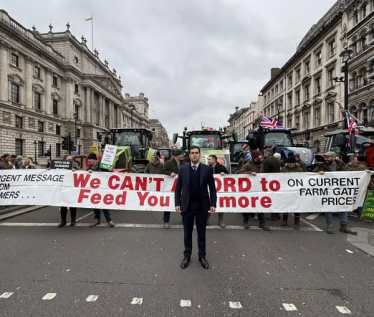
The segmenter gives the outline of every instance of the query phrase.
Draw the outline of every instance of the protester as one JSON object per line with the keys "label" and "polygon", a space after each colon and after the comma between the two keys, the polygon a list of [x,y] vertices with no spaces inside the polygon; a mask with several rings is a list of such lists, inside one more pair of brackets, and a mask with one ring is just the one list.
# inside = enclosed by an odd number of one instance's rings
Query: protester
{"label": "protester", "polygon": [[[324,157],[325,161],[324,163],[318,165],[314,170],[314,172],[317,172],[322,175],[326,172],[343,171],[347,171],[348,169],[347,167],[341,160],[337,161],[336,158],[336,153],[332,151],[325,153]],[[339,212],[340,223],[340,227],[339,231],[349,234],[357,235],[357,232],[353,231],[348,228],[348,212]],[[326,212],[325,214],[327,226],[326,231],[329,234],[333,234],[333,212]]]}
{"label": "protester", "polygon": [[[180,149],[176,149],[174,152],[174,157],[173,159],[166,162],[163,167],[163,174],[168,175],[172,177],[174,177],[179,174],[180,165],[182,164],[182,161],[184,157],[184,152]],[[169,225],[170,219],[170,212],[164,212],[163,216],[164,228],[165,229],[169,229],[170,227],[170,223]]]}
{"label": "protester", "polygon": [[[62,207],[60,207],[60,211],[61,221],[59,225],[58,224],[58,228],[60,228],[66,225],[67,221],[66,220],[68,211],[68,207],[64,206]],[[71,220],[70,225],[71,227],[75,226],[76,222],[76,217],[77,211],[76,207],[69,207],[70,211]],[[69,156],[66,157],[66,160],[69,160],[73,161],[73,167],[72,169],[73,173],[75,170],[79,170],[79,168],[76,162],[74,161],[73,160],[73,157],[69,155]]]}
{"label": "protester", "polygon": [[22,166],[21,169],[34,169],[36,168],[32,165],[31,164],[31,160],[27,158]]}
{"label": "protester", "polygon": [[13,166],[13,169],[17,169],[16,165],[17,157],[16,155],[12,154],[11,157],[11,162]]}
{"label": "protester", "polygon": [[184,257],[181,263],[181,268],[185,269],[188,265],[190,261],[192,250],[192,235],[194,223],[196,219],[197,234],[198,238],[199,260],[204,269],[209,269],[209,264],[206,258],[206,225],[208,210],[213,214],[216,210],[216,189],[212,169],[207,166],[199,163],[200,155],[200,147],[192,146],[189,151],[189,155],[191,163],[181,166],[175,191],[175,210],[181,213],[184,230]]}
{"label": "protester", "polygon": [[23,165],[23,161],[22,163],[23,157],[20,155],[18,155],[15,162],[15,168],[17,169],[21,169]]}
{"label": "protester", "polygon": [[305,163],[306,162],[303,162],[300,158],[300,154],[296,152],[295,151],[294,156],[296,160],[296,162],[299,166],[304,172],[307,172],[307,167]]}
{"label": "protester", "polygon": [[[263,158],[262,153],[256,150],[251,153],[251,155],[252,159],[245,164],[242,168],[239,173],[242,174],[249,174],[253,176],[256,176],[258,172],[259,173],[263,171]],[[258,215],[259,225],[260,228],[266,231],[271,231],[270,227],[265,224],[265,217],[263,213],[259,213]],[[243,217],[243,225],[245,229],[249,229],[249,221],[250,213],[242,213]]]}
{"label": "protester", "polygon": [[[208,162],[209,166],[212,168],[213,172],[213,174],[219,174],[223,176],[229,173],[225,166],[219,163],[216,155],[209,155]],[[218,213],[218,224],[221,228],[225,228],[226,226],[224,222],[223,221],[224,214],[222,213]],[[209,223],[210,213],[208,213],[207,226]]]}
{"label": "protester", "polygon": [[2,155],[0,163],[0,168],[5,169],[13,169],[13,165],[11,161],[11,156],[9,154],[6,154]]}
{"label": "protester", "polygon": [[[294,155],[289,155],[284,167],[281,170],[281,172],[286,173],[304,172],[302,168],[298,165],[296,158]],[[300,213],[294,213],[294,229],[299,231]],[[288,213],[283,213],[282,222],[281,226],[285,227],[286,225],[287,227],[288,217]]]}
{"label": "protester", "polygon": [[160,161],[160,158],[156,155],[152,155],[151,160],[151,161],[146,167],[144,171],[144,173],[149,174],[163,174],[163,165]]}
{"label": "protester", "polygon": [[[270,148],[268,148],[264,150],[264,154],[263,171],[265,173],[279,173],[280,171],[280,161],[273,156],[273,150]],[[280,215],[277,213],[271,213],[270,217],[267,218],[275,221],[279,219],[280,219]]]}
{"label": "protester", "polygon": [[[92,153],[90,153],[87,158],[88,158],[89,166],[86,168],[89,173],[101,171],[104,172],[108,172],[108,170],[102,169],[100,167],[97,158],[96,154]],[[90,227],[94,227],[100,224],[101,216],[100,209],[93,209],[93,211],[95,215],[94,221],[90,226]],[[110,227],[114,227],[115,225],[111,218],[110,213],[108,209],[103,209],[103,213],[105,217],[106,221]],[[114,171],[113,170],[113,167],[111,167],[110,172]]]}

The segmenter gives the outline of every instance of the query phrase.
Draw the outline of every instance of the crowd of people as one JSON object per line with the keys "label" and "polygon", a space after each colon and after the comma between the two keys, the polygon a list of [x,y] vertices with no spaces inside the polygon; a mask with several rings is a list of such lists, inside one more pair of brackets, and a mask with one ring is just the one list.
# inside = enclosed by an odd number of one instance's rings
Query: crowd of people
{"label": "crowd of people", "polygon": [[5,154],[1,156],[0,163],[0,169],[35,169],[34,165],[31,164],[31,160],[29,158],[25,158],[23,162],[23,157],[20,155],[16,156],[16,155]]}

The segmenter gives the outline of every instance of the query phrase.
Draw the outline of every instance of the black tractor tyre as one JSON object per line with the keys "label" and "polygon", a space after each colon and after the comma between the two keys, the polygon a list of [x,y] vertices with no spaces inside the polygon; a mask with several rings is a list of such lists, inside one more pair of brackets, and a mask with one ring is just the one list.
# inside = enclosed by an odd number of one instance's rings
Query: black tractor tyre
{"label": "black tractor tyre", "polygon": [[130,172],[133,173],[144,173],[144,172],[146,165],[142,164],[135,164],[130,168]]}

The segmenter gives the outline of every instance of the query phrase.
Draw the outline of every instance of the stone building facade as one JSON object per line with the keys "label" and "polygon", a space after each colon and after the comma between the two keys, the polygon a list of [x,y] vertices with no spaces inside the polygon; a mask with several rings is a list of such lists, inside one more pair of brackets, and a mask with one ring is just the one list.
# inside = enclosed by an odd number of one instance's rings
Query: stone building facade
{"label": "stone building facade", "polygon": [[152,145],[155,149],[166,148],[170,148],[171,144],[166,129],[158,119],[150,119],[149,121],[150,129],[152,130],[153,134]]}
{"label": "stone building facade", "polygon": [[67,153],[62,147],[62,137],[70,133],[80,154],[88,154],[91,145],[99,145],[103,135],[111,128],[130,127],[132,118],[133,126],[149,128],[148,115],[149,109],[148,99],[142,93],[137,97],[131,97],[127,94],[123,98],[121,79],[117,74],[115,69],[111,70],[107,61],[101,62],[97,49],[93,53],[88,49],[84,36],[79,42],[69,31],[69,23],[65,32],[54,32],[51,24],[49,33],[40,33],[34,28],[30,31],[10,17],[5,11],[0,10],[0,153],[17,154],[35,159],[35,151],[38,164],[44,164],[47,159],[46,152],[51,149],[52,158],[59,158]]}

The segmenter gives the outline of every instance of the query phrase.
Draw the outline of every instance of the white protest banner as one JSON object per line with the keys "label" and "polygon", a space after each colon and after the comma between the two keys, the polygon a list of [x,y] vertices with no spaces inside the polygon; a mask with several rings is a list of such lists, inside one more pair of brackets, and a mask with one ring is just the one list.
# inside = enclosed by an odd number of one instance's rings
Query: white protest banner
{"label": "white protest banner", "polygon": [[[177,178],[163,175],[98,172],[90,173],[82,171],[54,170],[0,170],[0,205],[38,205],[67,206],[85,208],[100,208],[130,210],[169,211],[174,211],[174,194]],[[365,172],[356,172],[332,172],[321,175],[317,173],[285,173],[248,175],[214,175],[217,191],[217,212],[323,212],[352,211],[362,205],[371,175]]]}
{"label": "white protest banner", "polygon": [[108,145],[108,143],[105,147],[104,151],[100,165],[100,169],[101,168],[108,170],[113,166],[113,164],[115,157],[117,149],[117,146],[113,145]]}

